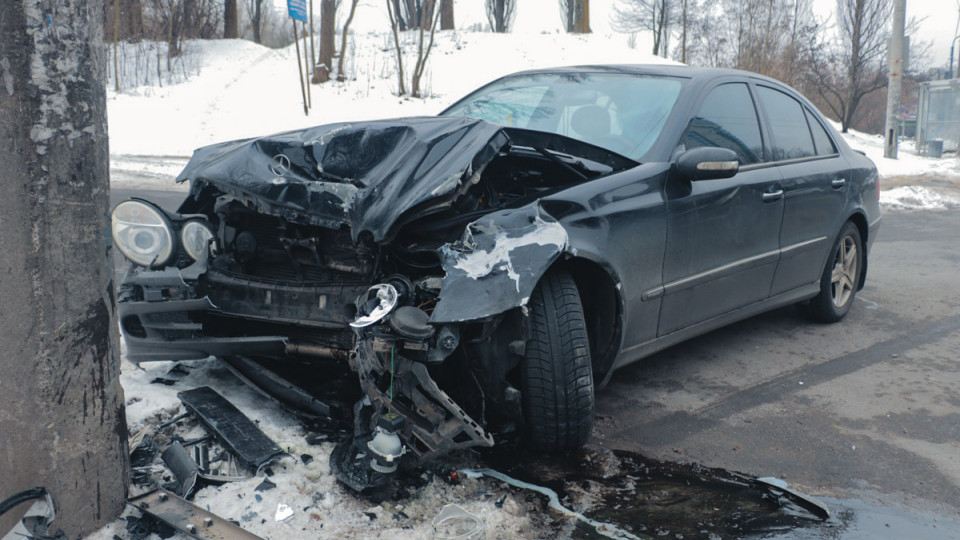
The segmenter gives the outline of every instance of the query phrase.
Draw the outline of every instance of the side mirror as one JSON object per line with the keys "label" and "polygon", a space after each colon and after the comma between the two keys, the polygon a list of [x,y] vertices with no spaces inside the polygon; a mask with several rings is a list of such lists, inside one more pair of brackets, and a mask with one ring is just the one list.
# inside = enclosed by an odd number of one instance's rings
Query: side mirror
{"label": "side mirror", "polygon": [[727,148],[711,147],[700,147],[686,151],[677,158],[676,165],[679,176],[685,180],[694,181],[730,178],[737,174],[739,167],[739,159],[735,152]]}

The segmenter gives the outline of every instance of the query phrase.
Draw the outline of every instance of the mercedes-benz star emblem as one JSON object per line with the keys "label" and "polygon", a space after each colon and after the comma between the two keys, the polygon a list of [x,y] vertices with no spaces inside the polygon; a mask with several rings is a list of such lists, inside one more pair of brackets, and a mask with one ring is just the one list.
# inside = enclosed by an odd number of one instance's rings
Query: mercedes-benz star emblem
{"label": "mercedes-benz star emblem", "polygon": [[281,177],[285,175],[290,170],[291,164],[290,160],[285,154],[276,154],[273,158],[270,168],[271,170],[276,176]]}

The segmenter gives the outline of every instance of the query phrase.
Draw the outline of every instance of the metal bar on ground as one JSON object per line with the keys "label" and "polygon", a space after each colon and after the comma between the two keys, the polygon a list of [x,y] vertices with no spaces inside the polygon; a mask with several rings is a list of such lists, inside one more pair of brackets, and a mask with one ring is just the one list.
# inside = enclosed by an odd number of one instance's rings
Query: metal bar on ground
{"label": "metal bar on ground", "polygon": [[220,517],[191,503],[164,489],[158,489],[144,495],[128,500],[128,504],[172,527],[199,540],[263,540],[263,539]]}

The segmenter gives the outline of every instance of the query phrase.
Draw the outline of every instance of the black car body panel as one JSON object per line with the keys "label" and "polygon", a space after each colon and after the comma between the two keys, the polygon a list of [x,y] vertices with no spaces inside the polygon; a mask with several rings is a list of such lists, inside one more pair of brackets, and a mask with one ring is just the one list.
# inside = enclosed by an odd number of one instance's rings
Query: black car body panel
{"label": "black car body panel", "polygon": [[[804,98],[776,81],[750,73],[669,66],[594,66],[526,72],[492,82],[438,116],[336,124],[216,145],[198,150],[177,180],[191,182],[190,194],[177,212],[164,216],[174,235],[193,219],[211,230],[206,252],[192,261],[180,251],[162,268],[133,267],[121,287],[119,311],[129,357],[135,361],[232,356],[345,362],[358,373],[364,397],[355,410],[356,438],[364,445],[394,428],[417,460],[427,459],[454,448],[493,444],[491,433],[509,433],[529,423],[518,369],[527,361],[531,302],[546,276],[559,269],[577,285],[594,375],[601,382],[616,369],[690,337],[770,309],[822,297],[843,228],[853,222],[863,243],[850,285],[861,289],[880,217],[877,170],[869,160],[853,150]],[[482,104],[475,110],[492,112],[501,124],[457,115],[491,88],[521,96],[516,114]],[[670,89],[670,100],[652,99],[649,112],[624,89],[622,77],[644,77],[642,86]],[[520,88],[558,86],[537,100],[553,100],[542,116],[531,115],[527,94],[511,92],[515,80]],[[635,147],[623,142],[641,116],[656,124],[656,138]],[[731,156],[728,160],[693,162],[697,177],[683,176],[677,162],[698,147],[701,155]],[[611,132],[607,137],[577,116],[580,111],[610,116],[597,125]]]}

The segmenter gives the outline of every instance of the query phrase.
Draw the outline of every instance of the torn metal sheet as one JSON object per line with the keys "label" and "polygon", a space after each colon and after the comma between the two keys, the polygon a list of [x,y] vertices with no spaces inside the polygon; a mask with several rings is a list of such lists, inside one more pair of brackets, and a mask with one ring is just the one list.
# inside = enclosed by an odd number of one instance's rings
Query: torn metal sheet
{"label": "torn metal sheet", "polygon": [[235,455],[240,463],[253,469],[257,469],[285,453],[277,444],[270,439],[248,418],[232,404],[211,388],[205,386],[178,393],[178,396],[188,411],[194,413],[213,435]]}
{"label": "torn metal sheet", "polygon": [[461,239],[456,243],[441,247],[442,261],[445,274],[443,279],[441,297],[430,319],[433,324],[474,320],[494,315],[526,304],[541,276],[568,247],[567,231],[551,216],[534,204],[523,208],[492,213],[468,225]]}
{"label": "torn metal sheet", "polygon": [[159,489],[129,500],[128,504],[156,518],[162,522],[199,540],[262,540],[261,538],[220,517],[189,502],[166,490]]}

